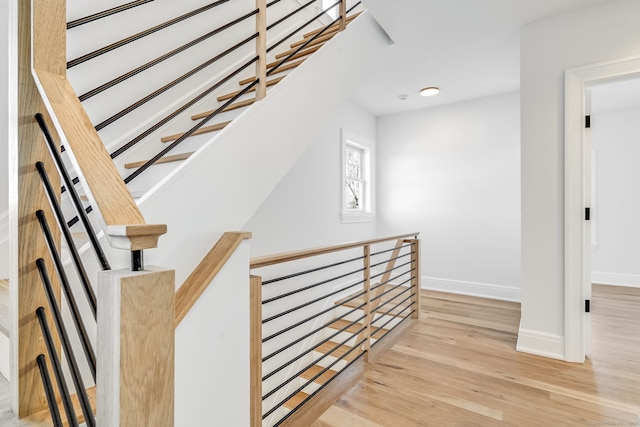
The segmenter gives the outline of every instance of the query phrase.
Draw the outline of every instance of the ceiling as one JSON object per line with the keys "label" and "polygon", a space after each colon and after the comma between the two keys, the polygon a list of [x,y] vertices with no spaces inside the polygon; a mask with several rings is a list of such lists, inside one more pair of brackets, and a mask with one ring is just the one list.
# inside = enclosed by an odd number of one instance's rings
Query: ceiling
{"label": "ceiling", "polygon": [[[520,29],[522,25],[612,0],[365,0],[365,5],[387,33],[394,44],[382,52],[372,68],[363,78],[352,99],[376,116],[441,105],[495,94],[519,90],[519,61]],[[425,86],[438,86],[442,90],[438,96],[426,98],[419,96],[418,91]]]}

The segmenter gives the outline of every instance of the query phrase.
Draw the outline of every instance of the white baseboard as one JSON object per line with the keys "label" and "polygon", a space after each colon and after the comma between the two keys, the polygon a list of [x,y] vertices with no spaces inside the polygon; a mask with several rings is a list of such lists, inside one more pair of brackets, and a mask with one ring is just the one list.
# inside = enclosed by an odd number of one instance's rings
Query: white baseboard
{"label": "white baseboard", "polygon": [[499,285],[471,282],[447,279],[428,277],[421,277],[422,282],[421,287],[425,289],[465,295],[474,296],[491,299],[517,302],[521,302],[521,296],[520,289],[516,287],[510,287]]}
{"label": "white baseboard", "polygon": [[601,272],[592,272],[591,277],[592,283],[608,285],[624,286],[629,287],[640,288],[640,275],[626,274],[611,273]]}
{"label": "white baseboard", "polygon": [[564,353],[565,349],[564,337],[554,334],[525,329],[520,327],[518,335],[517,346],[517,351],[565,361]]}

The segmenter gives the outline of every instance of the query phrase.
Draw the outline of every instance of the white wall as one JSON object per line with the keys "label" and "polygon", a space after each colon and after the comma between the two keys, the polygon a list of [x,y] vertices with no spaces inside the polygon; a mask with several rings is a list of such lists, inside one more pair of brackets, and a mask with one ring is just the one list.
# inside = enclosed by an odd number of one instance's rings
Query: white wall
{"label": "white wall", "polygon": [[254,234],[251,244],[252,256],[256,256],[364,239],[373,237],[376,232],[376,222],[342,224],[339,215],[341,207],[341,127],[372,141],[376,141],[376,124],[375,117],[354,104],[347,102],[339,109],[331,120],[325,125],[319,135],[311,136],[313,143],[256,212],[244,228]]}
{"label": "white wall", "polygon": [[4,278],[8,278],[8,217],[7,213],[8,205],[8,98],[8,1],[0,1],[0,114],[0,279]]}
{"label": "white wall", "polygon": [[564,359],[564,70],[571,68],[640,55],[640,35],[637,18],[640,14],[640,3],[636,0],[614,0],[570,14],[523,26],[521,37],[522,204],[522,310],[518,350]]}
{"label": "white wall", "polygon": [[520,198],[519,93],[508,93],[429,109],[380,117],[378,121],[378,197],[379,231],[383,234],[420,231],[422,240],[422,287],[519,301],[520,250]]}
{"label": "white wall", "polygon": [[640,234],[640,224],[637,219],[640,208],[640,199],[636,195],[635,187],[640,180],[640,169],[636,166],[640,155],[640,109],[623,110],[592,115],[591,135],[595,158],[595,188],[596,202],[593,207],[593,219],[595,226],[595,234],[591,237],[596,244],[592,254],[592,282],[632,286],[640,286],[640,243],[637,238]]}

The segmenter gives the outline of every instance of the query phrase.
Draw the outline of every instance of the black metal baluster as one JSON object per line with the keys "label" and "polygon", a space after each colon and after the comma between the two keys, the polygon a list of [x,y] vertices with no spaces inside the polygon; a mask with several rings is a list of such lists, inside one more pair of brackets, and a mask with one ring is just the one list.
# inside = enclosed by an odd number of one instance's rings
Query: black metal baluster
{"label": "black metal baluster", "polygon": [[70,395],[57,352],[44,311],[44,307],[39,307],[36,311],[36,315],[39,321],[45,343],[54,372],[58,386],[59,391],[68,422],[72,427],[78,427],[77,417],[71,400]]}
{"label": "black metal baluster", "polygon": [[44,260],[41,258],[36,261],[36,265],[40,275],[57,330],[68,364],[75,387],[85,419],[85,421],[88,427],[95,427],[95,418],[80,372],[69,338],[69,336],[63,323],[62,318],[45,265]]}
{"label": "black metal baluster", "polygon": [[96,376],[96,358],[82,319],[66,273],[58,252],[44,213],[42,210],[37,210],[36,216],[40,224],[43,233],[47,242],[48,247],[55,266],[70,309],[71,314],[83,348],[85,355],[95,382]]}
{"label": "black metal baluster", "polygon": [[41,129],[49,148],[57,168],[66,186],[72,200],[77,213],[86,231],[91,242],[99,262],[104,270],[111,270],[110,265],[103,251],[80,199],[76,191],[72,181],[57,150],[53,139],[45,122],[42,114],[38,113],[35,118]]}
{"label": "black metal baluster", "polygon": [[46,357],[41,353],[36,359],[43,384],[50,413],[54,426],[55,427],[62,427],[62,419],[61,421],[58,405],[49,374],[46,363]]}

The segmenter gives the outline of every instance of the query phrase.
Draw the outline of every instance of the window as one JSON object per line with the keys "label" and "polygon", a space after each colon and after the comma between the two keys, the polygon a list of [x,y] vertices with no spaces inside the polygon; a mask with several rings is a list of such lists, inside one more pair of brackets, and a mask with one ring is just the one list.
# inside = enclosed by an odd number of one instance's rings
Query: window
{"label": "window", "polygon": [[322,0],[322,8],[331,19],[334,20],[338,17],[339,11],[339,9],[337,5],[332,8],[328,10],[327,9],[336,3],[336,0]]}
{"label": "window", "polygon": [[342,130],[342,187],[341,214],[342,222],[362,222],[373,221],[374,217],[373,209],[373,191],[371,167],[371,150],[372,144],[364,139],[347,131]]}

